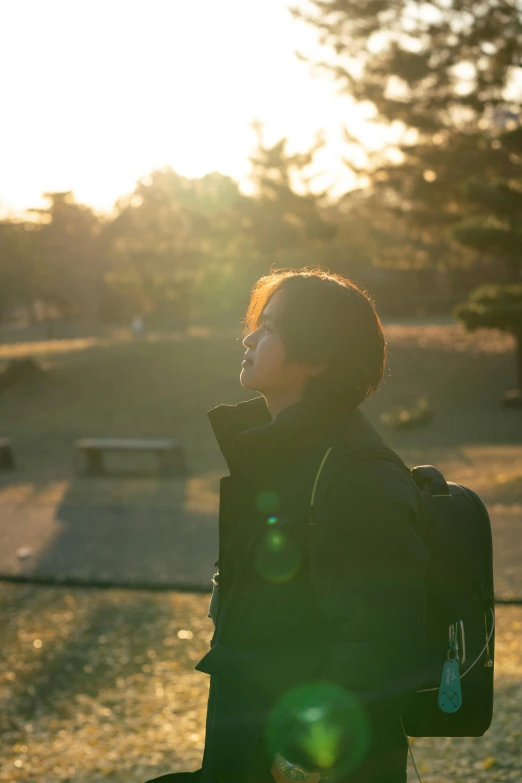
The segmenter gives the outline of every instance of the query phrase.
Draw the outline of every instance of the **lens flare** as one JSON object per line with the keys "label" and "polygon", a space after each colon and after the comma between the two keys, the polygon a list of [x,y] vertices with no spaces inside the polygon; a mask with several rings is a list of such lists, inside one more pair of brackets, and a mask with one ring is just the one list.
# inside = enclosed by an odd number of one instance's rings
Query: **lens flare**
{"label": "lens flare", "polygon": [[266,530],[257,546],[254,565],[258,573],[262,575],[269,582],[284,582],[290,580],[300,569],[302,562],[301,554],[297,545],[289,535],[278,529],[271,527]]}
{"label": "lens flare", "polygon": [[255,503],[257,510],[265,514],[272,515],[278,511],[280,507],[280,499],[278,494],[272,490],[264,490],[256,495]]}
{"label": "lens flare", "polygon": [[271,756],[278,752],[290,759],[298,753],[302,757],[303,751],[309,764],[322,769],[332,781],[341,779],[355,770],[364,758],[370,746],[370,723],[364,708],[353,694],[331,682],[313,681],[298,686],[285,693],[276,703],[272,709],[265,734],[265,740]]}

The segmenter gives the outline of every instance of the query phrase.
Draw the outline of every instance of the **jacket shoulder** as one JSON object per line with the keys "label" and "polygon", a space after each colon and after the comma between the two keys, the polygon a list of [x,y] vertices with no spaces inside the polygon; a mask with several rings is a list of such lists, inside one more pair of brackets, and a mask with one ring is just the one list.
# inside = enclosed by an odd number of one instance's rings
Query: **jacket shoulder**
{"label": "jacket shoulder", "polygon": [[333,447],[329,457],[330,467],[324,478],[323,486],[324,498],[332,494],[358,499],[367,498],[376,502],[387,503],[400,501],[417,505],[418,497],[418,490],[411,476],[410,470],[397,453],[383,443],[374,442],[355,447],[348,444],[343,444]]}
{"label": "jacket shoulder", "polygon": [[360,454],[349,448],[332,449],[330,469],[321,488],[318,481],[316,499],[314,505],[317,520],[342,516],[345,512],[356,513],[363,517],[370,517],[386,519],[399,518],[413,526],[422,537],[426,534],[430,524],[431,517],[422,494],[411,476],[410,470],[394,451],[383,444],[374,452],[361,449]]}

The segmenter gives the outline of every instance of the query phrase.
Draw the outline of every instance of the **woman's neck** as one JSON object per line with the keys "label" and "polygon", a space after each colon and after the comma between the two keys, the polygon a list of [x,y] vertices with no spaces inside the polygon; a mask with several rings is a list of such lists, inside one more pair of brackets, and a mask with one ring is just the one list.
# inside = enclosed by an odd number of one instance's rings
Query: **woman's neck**
{"label": "woman's neck", "polygon": [[270,395],[270,397],[263,395],[265,398],[267,407],[273,420],[280,412],[286,408],[299,402],[300,400],[300,396],[292,395]]}

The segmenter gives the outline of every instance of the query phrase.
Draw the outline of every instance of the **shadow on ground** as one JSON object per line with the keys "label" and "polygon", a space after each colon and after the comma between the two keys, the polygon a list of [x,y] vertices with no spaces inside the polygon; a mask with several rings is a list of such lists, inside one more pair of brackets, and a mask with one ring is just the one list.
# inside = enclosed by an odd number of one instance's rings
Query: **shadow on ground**
{"label": "shadow on ground", "polygon": [[[50,355],[49,386],[40,393],[20,390],[2,395],[0,434],[12,437],[19,469],[0,478],[0,575],[104,583],[172,585],[208,589],[217,554],[217,495],[220,476],[227,473],[205,413],[222,402],[231,403],[257,395],[242,388],[237,381],[242,347],[230,334],[185,339],[91,341],[81,350],[69,349]],[[500,408],[500,394],[515,383],[515,364],[510,337],[489,332],[466,334],[460,326],[448,324],[390,324],[386,325],[389,353],[387,371],[380,388],[361,407],[385,440],[411,466],[434,463],[452,481],[465,484],[479,493],[488,506],[493,521],[497,597],[522,596],[522,535],[522,412]],[[84,436],[166,436],[181,437],[192,473],[187,479],[85,479],[73,474],[74,439]],[[426,397],[435,415],[429,426],[408,432],[395,432],[381,424],[380,415],[397,405],[413,406],[419,397]],[[25,549],[29,556],[21,560],[18,552]]]}

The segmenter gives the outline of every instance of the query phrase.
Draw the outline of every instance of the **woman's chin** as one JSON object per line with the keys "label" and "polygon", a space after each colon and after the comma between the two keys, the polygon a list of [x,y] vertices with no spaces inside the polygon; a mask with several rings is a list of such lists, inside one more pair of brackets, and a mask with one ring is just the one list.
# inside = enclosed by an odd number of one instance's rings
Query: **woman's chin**
{"label": "woman's chin", "polygon": [[254,378],[253,374],[248,371],[248,368],[242,368],[239,377],[240,383],[244,388],[251,389],[255,389],[254,382]]}

